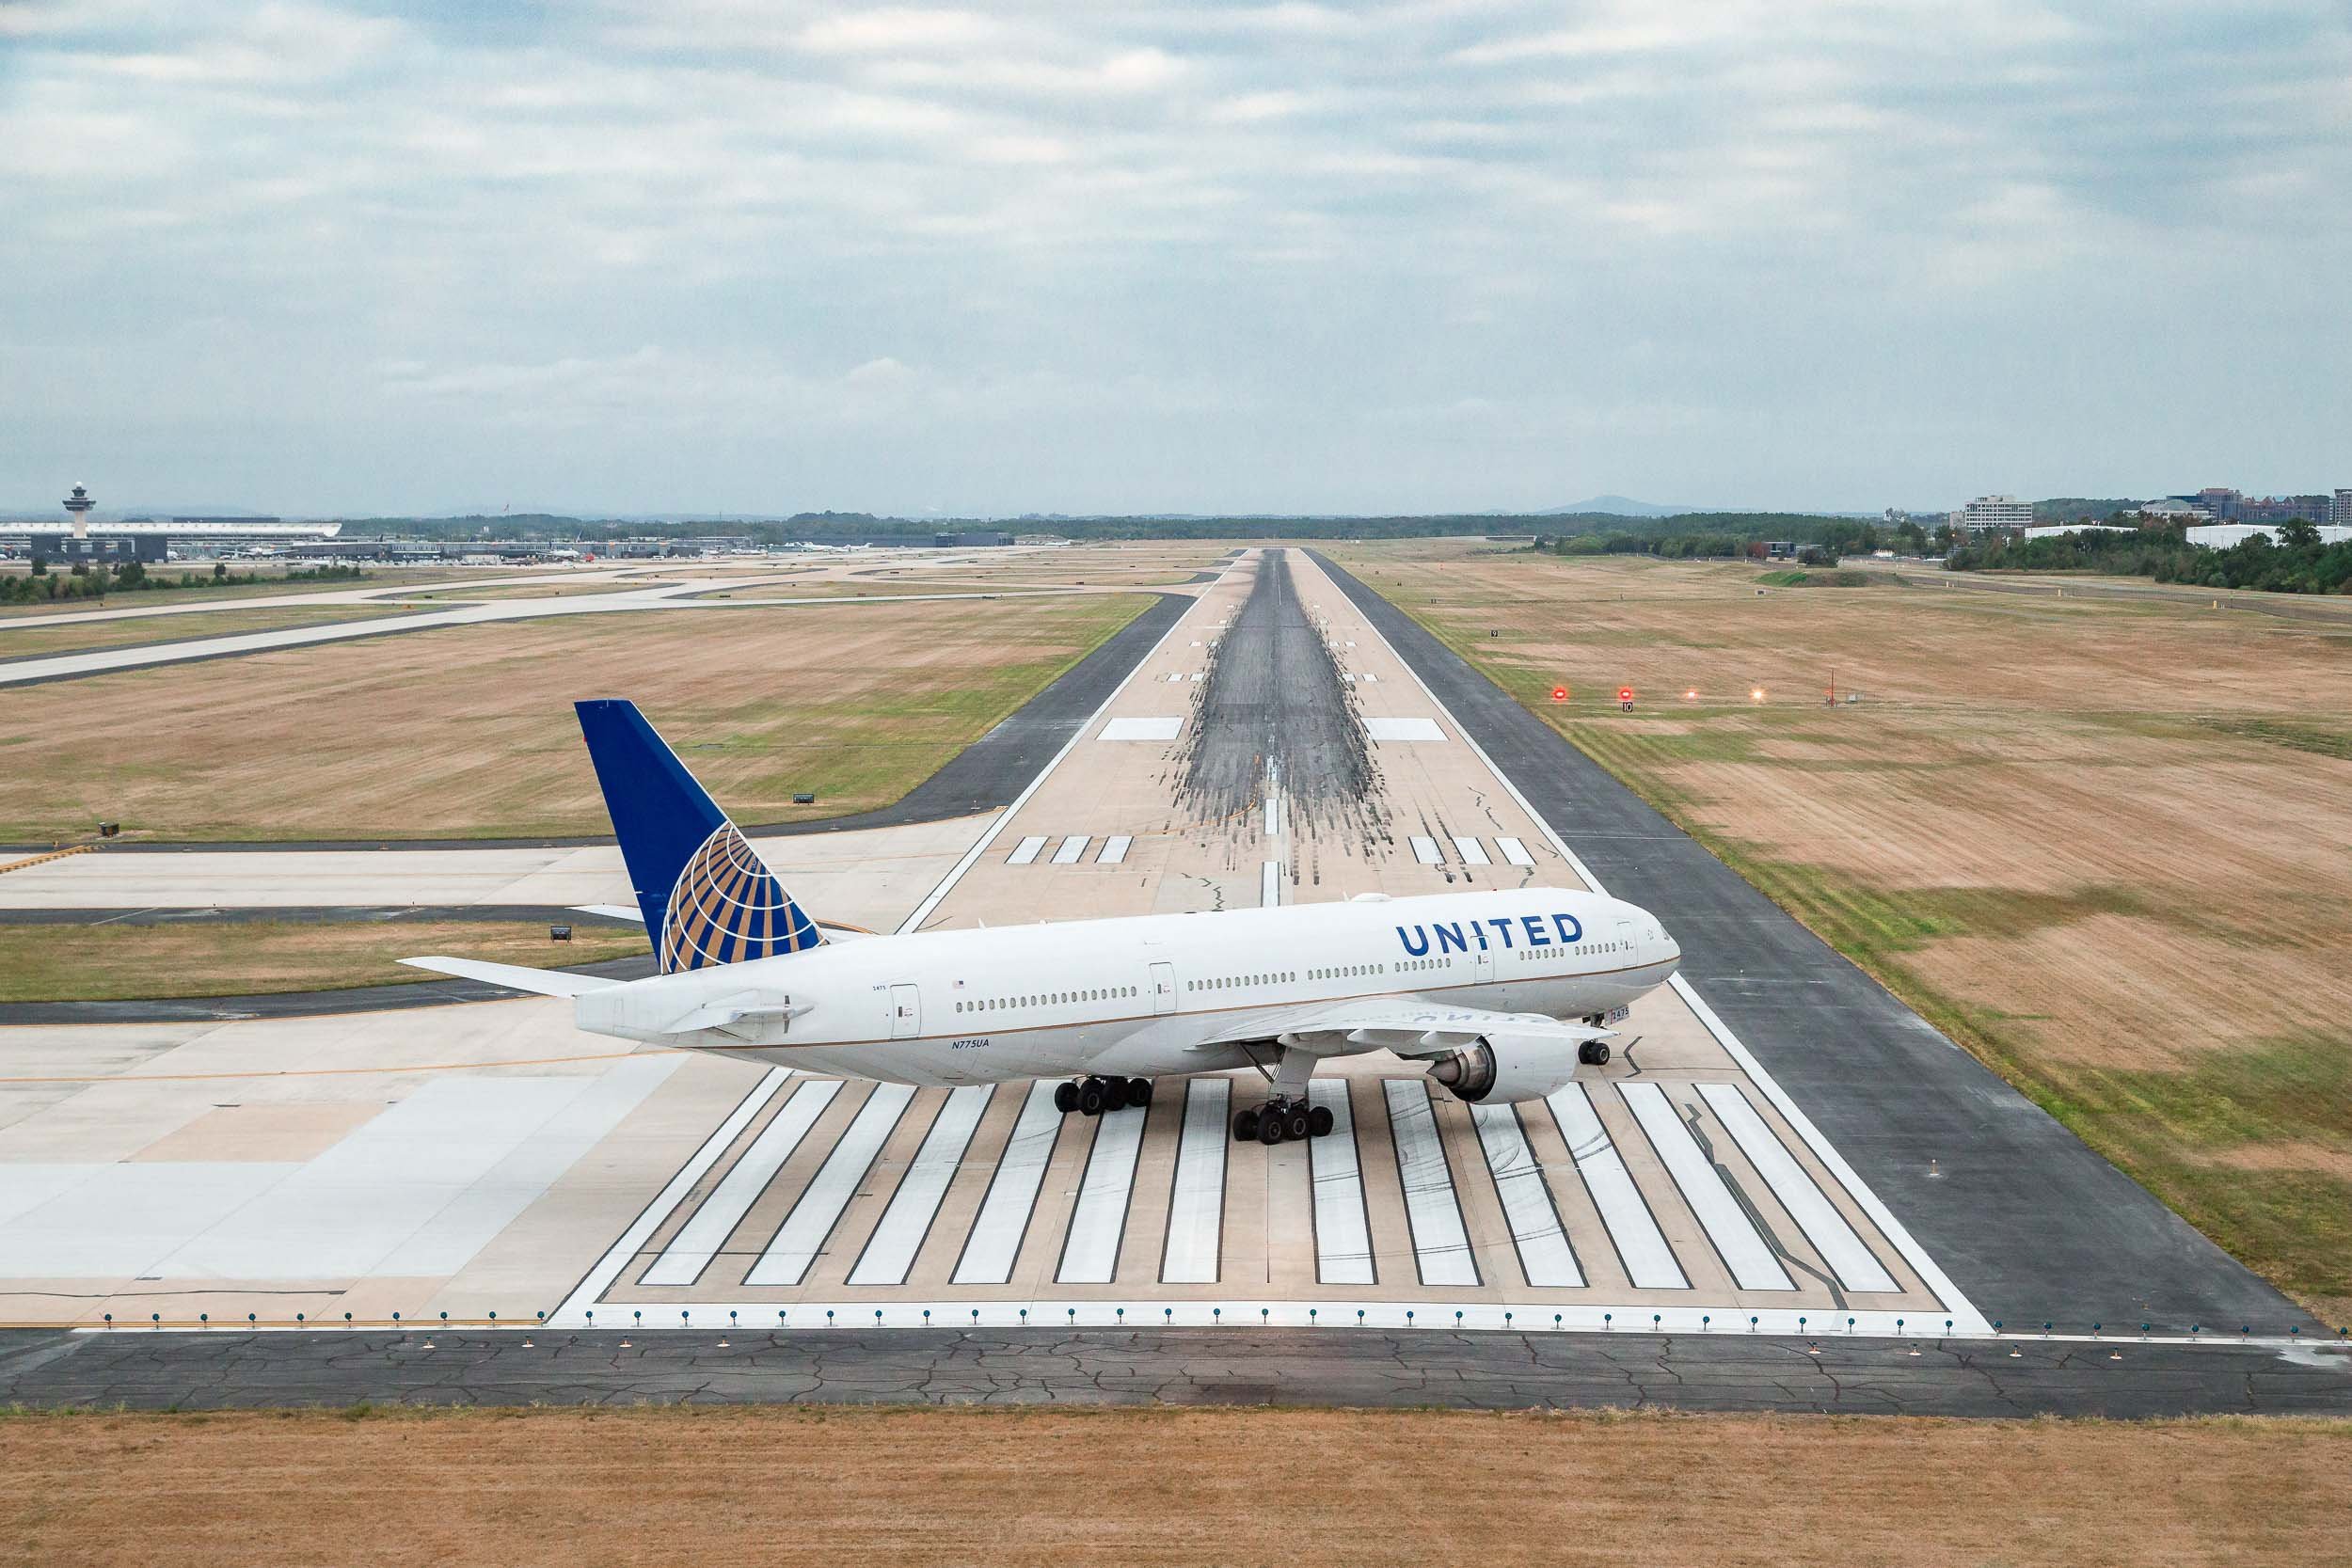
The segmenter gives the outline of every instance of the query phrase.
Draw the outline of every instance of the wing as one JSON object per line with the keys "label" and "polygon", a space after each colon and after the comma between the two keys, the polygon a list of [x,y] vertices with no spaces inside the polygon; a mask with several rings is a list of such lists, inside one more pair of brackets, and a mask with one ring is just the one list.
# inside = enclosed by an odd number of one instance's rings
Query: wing
{"label": "wing", "polygon": [[1401,1056],[1430,1055],[1464,1048],[1482,1038],[1569,1048],[1613,1036],[1614,1031],[1534,1013],[1511,1013],[1455,1006],[1373,1000],[1332,1004],[1310,1004],[1257,1009],[1200,1043],[1202,1048],[1253,1041],[1276,1040],[1320,1053],[1338,1055],[1386,1049]]}

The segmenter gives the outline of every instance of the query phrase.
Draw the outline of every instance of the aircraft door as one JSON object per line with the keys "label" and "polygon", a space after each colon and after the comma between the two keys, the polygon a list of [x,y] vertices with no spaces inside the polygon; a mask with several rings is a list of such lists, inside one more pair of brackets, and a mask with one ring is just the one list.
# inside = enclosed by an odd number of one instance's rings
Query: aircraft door
{"label": "aircraft door", "polygon": [[921,1027],[918,987],[912,983],[891,985],[891,1035],[894,1039],[919,1037]]}
{"label": "aircraft door", "polygon": [[1176,987],[1171,964],[1168,962],[1152,962],[1149,970],[1152,1012],[1156,1015],[1170,1014],[1176,1009]]}
{"label": "aircraft door", "polygon": [[1481,985],[1492,984],[1496,977],[1494,955],[1489,951],[1481,950],[1475,954],[1474,983]]}

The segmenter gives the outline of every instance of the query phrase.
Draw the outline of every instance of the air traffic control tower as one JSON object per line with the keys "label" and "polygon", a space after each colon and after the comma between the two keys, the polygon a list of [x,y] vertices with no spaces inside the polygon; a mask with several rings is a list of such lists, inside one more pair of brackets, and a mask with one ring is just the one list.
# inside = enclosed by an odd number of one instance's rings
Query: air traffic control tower
{"label": "air traffic control tower", "polygon": [[64,509],[71,515],[73,537],[80,539],[87,537],[87,515],[96,504],[84,484],[76,483],[63,502]]}

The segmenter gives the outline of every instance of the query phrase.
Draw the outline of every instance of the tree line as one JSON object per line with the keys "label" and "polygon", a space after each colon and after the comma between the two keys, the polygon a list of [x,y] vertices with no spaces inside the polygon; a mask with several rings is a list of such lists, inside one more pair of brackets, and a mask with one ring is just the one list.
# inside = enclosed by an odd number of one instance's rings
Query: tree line
{"label": "tree line", "polygon": [[210,587],[243,586],[279,581],[342,581],[361,579],[368,575],[358,567],[336,564],[273,575],[230,572],[224,563],[215,563],[209,575],[191,573],[163,575],[149,572],[145,564],[134,560],[115,565],[105,562],[75,562],[69,572],[55,572],[38,557],[27,575],[0,577],[0,604],[30,604],[100,599],[111,594]]}
{"label": "tree line", "polygon": [[2306,519],[2296,519],[2275,526],[2276,542],[2260,532],[2227,549],[2191,546],[2180,527],[2151,525],[2127,531],[2092,531],[2030,540],[1999,538],[1966,545],[1951,553],[1947,565],[1956,570],[2079,571],[2150,578],[2159,582],[2203,587],[2309,594],[2352,594],[2352,541],[2323,544],[2317,526]]}

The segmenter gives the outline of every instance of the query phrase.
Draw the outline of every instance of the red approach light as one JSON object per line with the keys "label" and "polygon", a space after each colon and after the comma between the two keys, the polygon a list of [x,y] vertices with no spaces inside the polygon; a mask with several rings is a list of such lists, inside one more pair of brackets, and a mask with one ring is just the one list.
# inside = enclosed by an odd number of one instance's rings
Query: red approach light
{"label": "red approach light", "polygon": [[1550,695],[1551,700],[1555,703],[1564,703],[1567,701],[1569,696],[1569,689],[1565,685],[1553,687]]}
{"label": "red approach light", "polygon": [[1632,701],[1634,694],[1633,689],[1629,686],[1618,689],[1617,696],[1620,703]]}

